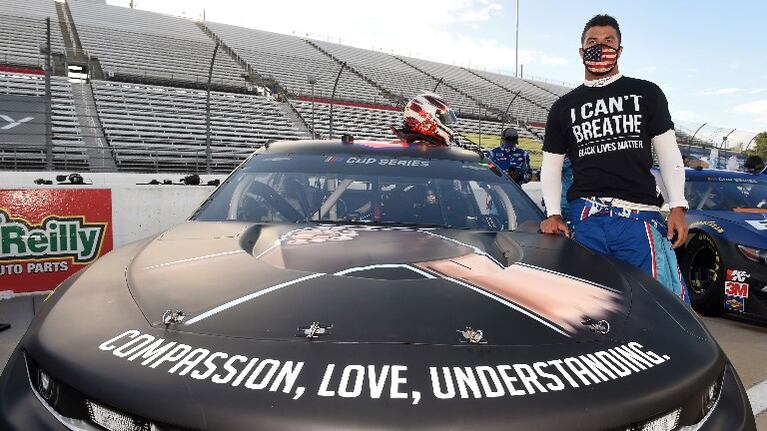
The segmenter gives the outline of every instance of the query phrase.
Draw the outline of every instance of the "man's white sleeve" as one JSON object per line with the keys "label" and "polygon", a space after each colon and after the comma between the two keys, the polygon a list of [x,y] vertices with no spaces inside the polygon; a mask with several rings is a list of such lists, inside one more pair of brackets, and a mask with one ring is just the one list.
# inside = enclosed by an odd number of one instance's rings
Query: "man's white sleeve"
{"label": "man's white sleeve", "polygon": [[561,215],[562,174],[565,155],[563,154],[552,153],[544,151],[543,154],[540,178],[542,194],[546,209],[547,216],[557,215]]}
{"label": "man's white sleeve", "polygon": [[662,182],[666,193],[664,197],[671,208],[680,207],[687,208],[688,204],[684,196],[685,174],[685,170],[680,150],[676,141],[675,131],[671,129],[663,133],[652,138],[651,142],[656,154],[658,160]]}

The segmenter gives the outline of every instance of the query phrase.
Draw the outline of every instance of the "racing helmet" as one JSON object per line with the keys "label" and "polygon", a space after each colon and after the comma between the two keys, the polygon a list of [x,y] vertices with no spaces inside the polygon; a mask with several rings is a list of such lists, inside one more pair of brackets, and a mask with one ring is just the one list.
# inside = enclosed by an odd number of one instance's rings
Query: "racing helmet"
{"label": "racing helmet", "polygon": [[436,144],[447,145],[454,140],[455,133],[450,126],[458,122],[457,117],[446,101],[440,96],[431,92],[422,92],[407,103],[404,110],[404,117],[405,127],[411,132],[421,135],[427,140]]}

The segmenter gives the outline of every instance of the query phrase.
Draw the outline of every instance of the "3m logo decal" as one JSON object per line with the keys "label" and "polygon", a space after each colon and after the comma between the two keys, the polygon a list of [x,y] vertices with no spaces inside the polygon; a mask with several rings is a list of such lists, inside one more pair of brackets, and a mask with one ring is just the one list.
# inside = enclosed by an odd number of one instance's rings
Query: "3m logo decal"
{"label": "3m logo decal", "polygon": [[748,298],[749,292],[749,285],[746,283],[730,281],[725,281],[725,295],[740,298]]}

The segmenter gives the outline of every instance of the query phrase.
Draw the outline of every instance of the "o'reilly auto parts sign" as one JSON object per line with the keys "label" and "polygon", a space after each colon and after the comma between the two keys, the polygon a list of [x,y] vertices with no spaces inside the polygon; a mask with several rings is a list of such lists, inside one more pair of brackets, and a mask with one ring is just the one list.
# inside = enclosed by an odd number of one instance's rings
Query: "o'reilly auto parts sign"
{"label": "o'reilly auto parts sign", "polygon": [[31,189],[27,190],[0,190],[0,291],[10,290],[16,293],[51,290],[67,277],[112,249],[111,191],[100,189]]}

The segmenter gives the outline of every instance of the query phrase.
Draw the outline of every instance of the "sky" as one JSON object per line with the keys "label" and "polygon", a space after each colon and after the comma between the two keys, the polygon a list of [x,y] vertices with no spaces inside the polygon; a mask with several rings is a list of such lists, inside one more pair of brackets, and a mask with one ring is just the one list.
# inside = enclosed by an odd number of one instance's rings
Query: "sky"
{"label": "sky", "polygon": [[[720,142],[722,136],[735,129],[728,141],[730,145],[748,141],[757,132],[767,130],[767,38],[764,32],[767,1],[745,0],[734,2],[707,0],[588,1],[582,0],[519,0],[519,60],[525,77],[576,84],[583,80],[583,67],[578,53],[581,32],[586,21],[595,14],[606,13],[615,16],[621,26],[623,51],[619,64],[622,74],[657,82],[666,93],[674,122],[691,131],[706,122],[699,135]],[[516,5],[515,1],[477,0],[388,0],[380,2],[353,0],[286,0],[274,1],[196,0],[134,0],[136,8],[201,20],[204,9],[206,20],[324,40],[513,75],[515,70],[515,35]],[[126,6],[130,0],[107,0],[108,4]]]}

